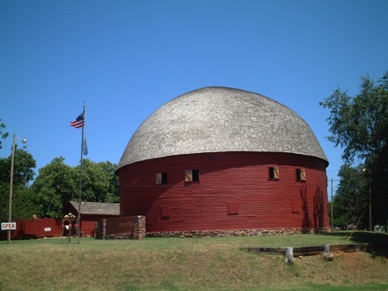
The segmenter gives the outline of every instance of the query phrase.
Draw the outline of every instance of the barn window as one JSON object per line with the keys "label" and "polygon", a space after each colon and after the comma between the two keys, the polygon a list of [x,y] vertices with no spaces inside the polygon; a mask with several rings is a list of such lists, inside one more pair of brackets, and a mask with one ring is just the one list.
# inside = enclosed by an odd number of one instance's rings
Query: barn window
{"label": "barn window", "polygon": [[296,169],[296,177],[297,181],[304,182],[302,181],[306,181],[306,174],[305,169],[298,169],[300,168]]}
{"label": "barn window", "polygon": [[234,202],[228,202],[227,205],[228,211],[228,215],[238,215],[238,203]]}
{"label": "barn window", "polygon": [[169,219],[170,217],[170,207],[169,205],[165,205],[161,207],[161,218],[164,219]]}
{"label": "barn window", "polygon": [[197,169],[192,169],[188,170],[185,170],[185,182],[199,182],[199,170]]}
{"label": "barn window", "polygon": [[299,201],[294,201],[291,203],[292,213],[299,213],[302,207],[301,202]]}
{"label": "barn window", "polygon": [[167,177],[167,173],[165,172],[161,172],[163,173],[156,173],[155,176],[155,183],[158,184],[167,184],[168,182]]}
{"label": "barn window", "polygon": [[269,180],[279,180],[280,176],[279,169],[279,167],[269,167],[268,170],[268,174]]}

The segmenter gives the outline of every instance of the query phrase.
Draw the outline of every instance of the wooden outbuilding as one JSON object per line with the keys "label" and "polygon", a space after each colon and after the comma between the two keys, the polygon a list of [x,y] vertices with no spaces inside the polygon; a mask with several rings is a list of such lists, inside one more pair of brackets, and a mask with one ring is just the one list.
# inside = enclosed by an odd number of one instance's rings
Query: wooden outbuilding
{"label": "wooden outbuilding", "polygon": [[[54,237],[62,235],[61,223],[61,219],[47,218],[39,218],[34,215],[32,219],[16,219],[16,230],[12,230],[11,235],[11,240],[18,239],[29,239],[49,237]],[[0,231],[0,240],[4,240],[7,239],[7,235],[6,231]]]}
{"label": "wooden outbuilding", "polygon": [[179,96],[159,108],[142,123],[129,141],[118,166],[120,197],[120,216],[145,215],[147,234],[158,233],[205,233],[214,231],[255,232],[292,232],[323,231],[329,228],[326,168],[328,161],[320,145],[308,124],[297,114],[287,107],[267,97],[247,91],[222,87],[206,87]]}
{"label": "wooden outbuilding", "polygon": [[[90,202],[81,202],[81,220],[80,224],[81,230],[82,235],[88,237],[94,237],[95,235],[96,225],[100,219],[108,218],[119,217],[120,212],[120,208],[119,203],[112,203]],[[78,215],[79,203],[74,201],[70,201],[66,209],[67,213],[71,213],[77,217]]]}

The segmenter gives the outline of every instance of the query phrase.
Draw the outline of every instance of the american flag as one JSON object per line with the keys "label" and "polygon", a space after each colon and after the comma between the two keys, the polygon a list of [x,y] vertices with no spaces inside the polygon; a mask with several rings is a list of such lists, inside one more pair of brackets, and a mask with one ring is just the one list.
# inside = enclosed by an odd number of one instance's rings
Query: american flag
{"label": "american flag", "polygon": [[84,126],[85,122],[85,120],[84,113],[81,114],[73,121],[69,123],[69,125],[76,128],[80,128]]}

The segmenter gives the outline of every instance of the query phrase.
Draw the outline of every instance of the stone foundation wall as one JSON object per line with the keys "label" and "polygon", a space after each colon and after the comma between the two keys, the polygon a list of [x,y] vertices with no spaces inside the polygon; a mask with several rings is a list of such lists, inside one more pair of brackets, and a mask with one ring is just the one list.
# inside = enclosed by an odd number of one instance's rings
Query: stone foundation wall
{"label": "stone foundation wall", "polygon": [[239,236],[249,236],[272,235],[283,235],[296,234],[319,233],[326,233],[332,230],[329,228],[321,228],[317,229],[307,228],[278,228],[276,229],[257,229],[235,230],[219,230],[197,231],[185,231],[163,232],[154,232],[145,234],[148,237],[216,237]]}
{"label": "stone foundation wall", "polygon": [[102,219],[98,222],[96,237],[98,239],[142,239],[146,237],[216,237],[239,236],[249,236],[272,235],[287,235],[296,234],[319,233],[331,232],[331,228],[282,228],[250,229],[228,230],[209,230],[187,231],[159,232],[146,232],[146,221],[145,216],[131,216],[129,217],[121,217]]}
{"label": "stone foundation wall", "polygon": [[98,222],[96,237],[98,239],[142,239],[146,236],[145,223],[145,216],[131,216],[129,217],[118,217],[114,218],[102,219]]}

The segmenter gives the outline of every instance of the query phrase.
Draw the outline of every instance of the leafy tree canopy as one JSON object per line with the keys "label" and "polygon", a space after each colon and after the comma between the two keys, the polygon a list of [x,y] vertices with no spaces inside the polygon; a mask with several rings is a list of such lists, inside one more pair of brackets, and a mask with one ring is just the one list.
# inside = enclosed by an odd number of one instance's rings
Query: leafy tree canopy
{"label": "leafy tree canopy", "polygon": [[[388,220],[388,195],[386,195],[386,189],[388,189],[388,109],[388,72],[379,80],[377,85],[368,77],[361,77],[360,92],[355,96],[349,96],[347,92],[339,89],[335,90],[333,94],[320,103],[320,105],[330,110],[330,115],[328,119],[329,129],[331,135],[327,138],[337,146],[341,146],[344,150],[342,157],[346,163],[353,163],[356,158],[359,161],[364,165],[365,173],[371,193],[372,193],[373,223],[385,224]],[[347,175],[345,179],[351,179]],[[349,203],[348,199],[345,203]]]}
{"label": "leafy tree canopy", "polygon": [[[80,166],[72,168],[64,163],[64,157],[55,158],[50,164],[49,164],[39,170],[39,174],[32,186],[35,204],[39,206],[39,215],[49,217],[58,218],[63,216],[65,204],[71,201],[79,201]],[[114,172],[116,166],[109,162],[96,163],[84,158],[82,169],[82,179],[81,200],[91,202],[118,202],[118,179]]]}
{"label": "leafy tree canopy", "polygon": [[[30,153],[23,149],[18,149],[16,144],[15,148],[14,161],[14,170],[13,181],[14,185],[22,185],[27,186],[27,184],[33,180],[35,174],[34,170],[36,167],[36,162]],[[10,183],[11,155],[7,158],[0,159],[0,182],[6,183]]]}
{"label": "leafy tree canopy", "polygon": [[[82,195],[81,199],[84,201],[97,202],[118,202],[118,178],[115,174],[116,165],[109,162],[104,162],[96,163],[86,159],[83,161],[82,176]],[[79,171],[81,167],[77,166],[77,171]]]}
{"label": "leafy tree canopy", "polygon": [[65,164],[63,156],[58,158],[55,158],[48,164],[39,170],[39,174],[32,185],[33,199],[35,204],[39,206],[39,215],[43,217],[50,217],[57,218],[62,217],[65,203],[71,200],[77,191],[77,173],[75,169]]}
{"label": "leafy tree canopy", "polygon": [[364,160],[376,155],[379,156],[387,153],[388,137],[388,71],[376,86],[369,77],[361,77],[360,93],[353,97],[349,96],[346,91],[335,90],[333,94],[320,103],[320,105],[330,110],[330,115],[328,119],[330,136],[327,138],[337,146],[344,148],[343,159],[351,163],[356,157]]}
{"label": "leafy tree canopy", "polygon": [[[34,170],[36,166],[36,162],[33,158],[31,154],[24,150],[15,148],[14,164],[13,189],[12,217],[14,218],[18,217],[29,218],[36,212],[36,208],[32,202],[30,193],[29,184],[32,181],[35,174]],[[11,155],[7,158],[0,158],[0,217],[2,221],[8,221],[9,199],[10,189]]]}
{"label": "leafy tree canopy", "polygon": [[5,125],[2,121],[0,117],[0,148],[1,150],[2,148],[2,141],[1,139],[6,139],[8,136],[9,135],[8,132],[3,132],[4,128],[5,130]]}
{"label": "leafy tree canopy", "polygon": [[362,165],[354,167],[348,164],[344,164],[339,171],[340,182],[334,199],[334,225],[338,226],[342,226],[346,223],[351,221],[355,224],[358,224],[358,227],[363,228],[367,227],[368,223],[367,221],[368,217],[368,204],[369,200],[368,185],[366,174]]}
{"label": "leafy tree canopy", "polygon": [[[13,187],[13,205],[12,218],[30,218],[35,214],[41,217],[48,217],[59,218],[63,216],[65,206],[70,200],[78,201],[79,196],[80,174],[80,166],[72,167],[65,164],[63,157],[54,158],[50,163],[39,170],[39,174],[34,181],[36,162],[31,155],[25,149],[19,149],[16,144],[15,149],[14,164]],[[81,200],[92,202],[118,202],[118,178],[115,173],[116,165],[109,162],[96,163],[86,159],[83,160],[82,175],[82,192]],[[10,184],[11,155],[7,158],[0,158],[0,217],[2,221],[7,221],[8,217]]]}

